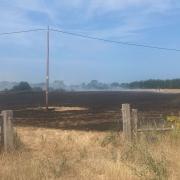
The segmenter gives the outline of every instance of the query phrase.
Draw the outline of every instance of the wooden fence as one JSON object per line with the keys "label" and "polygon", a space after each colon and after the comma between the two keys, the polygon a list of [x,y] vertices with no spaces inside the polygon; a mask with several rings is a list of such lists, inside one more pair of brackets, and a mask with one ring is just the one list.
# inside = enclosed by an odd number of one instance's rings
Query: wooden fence
{"label": "wooden fence", "polygon": [[[139,118],[140,120],[139,114],[137,109],[131,109],[130,105],[128,104],[123,104],[122,107],[122,111],[123,129],[123,133],[126,140],[131,142],[132,141],[135,139],[136,139],[138,132],[158,131],[168,131],[174,129],[172,128],[139,128],[138,125]],[[14,149],[14,139],[13,120],[13,111],[9,110],[5,110],[7,111],[2,111],[2,113],[0,115],[0,147],[2,147],[6,152]]]}
{"label": "wooden fence", "polygon": [[6,150],[6,152],[14,149],[14,139],[13,122],[13,111],[9,110],[5,111],[2,111],[0,115],[0,143],[1,143],[0,145],[5,152]]}
{"label": "wooden fence", "polygon": [[136,109],[131,109],[129,104],[122,104],[122,112],[123,128],[123,132],[125,139],[129,141],[130,142],[137,138],[137,134],[138,132],[142,132],[159,131],[169,131],[174,129],[172,128],[142,128],[138,128],[138,122],[140,117],[138,117],[138,110]]}

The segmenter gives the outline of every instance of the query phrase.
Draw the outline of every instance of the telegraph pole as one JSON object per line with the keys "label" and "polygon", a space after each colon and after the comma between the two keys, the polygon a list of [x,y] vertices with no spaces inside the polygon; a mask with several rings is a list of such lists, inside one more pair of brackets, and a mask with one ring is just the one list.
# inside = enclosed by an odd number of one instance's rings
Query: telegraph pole
{"label": "telegraph pole", "polygon": [[47,32],[47,50],[46,65],[46,110],[48,110],[49,106],[49,27],[48,25]]}

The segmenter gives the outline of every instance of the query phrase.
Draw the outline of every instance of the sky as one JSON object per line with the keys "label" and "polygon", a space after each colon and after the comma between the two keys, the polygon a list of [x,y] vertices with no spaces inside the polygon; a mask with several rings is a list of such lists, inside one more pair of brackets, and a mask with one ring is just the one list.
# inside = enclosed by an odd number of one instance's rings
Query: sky
{"label": "sky", "polygon": [[[164,47],[180,49],[180,0],[60,0],[13,0],[9,1],[5,0],[0,0],[0,33],[40,28],[47,28],[48,24],[52,28],[103,38],[110,40],[130,42],[134,43]],[[165,79],[180,78],[180,52],[159,50],[108,43],[76,37],[55,32],[50,32],[50,81],[61,80],[68,84],[75,84],[89,81],[93,79],[108,83],[113,82],[129,82],[137,80],[156,79]],[[17,81],[42,82],[45,80],[46,58],[46,31],[45,31],[0,36],[0,81]]]}

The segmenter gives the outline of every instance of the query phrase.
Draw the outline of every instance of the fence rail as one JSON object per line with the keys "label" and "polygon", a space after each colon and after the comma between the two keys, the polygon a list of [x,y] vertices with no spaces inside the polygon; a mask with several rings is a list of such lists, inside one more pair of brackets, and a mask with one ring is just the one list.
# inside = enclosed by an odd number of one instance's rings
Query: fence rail
{"label": "fence rail", "polygon": [[[174,127],[168,128],[163,127],[163,128],[146,128],[142,128],[142,125],[139,129],[137,125],[142,123],[140,121],[139,123],[140,117],[137,109],[131,109],[129,104],[122,104],[122,112],[123,128],[123,132],[125,139],[129,141],[130,142],[137,137],[137,133],[139,132],[143,132],[160,131],[170,131],[174,129]],[[160,115],[160,119],[164,121],[162,117],[162,115]]]}
{"label": "fence rail", "polygon": [[144,132],[157,131],[170,131],[174,129],[175,128],[151,128],[147,129],[138,129],[137,132]]}

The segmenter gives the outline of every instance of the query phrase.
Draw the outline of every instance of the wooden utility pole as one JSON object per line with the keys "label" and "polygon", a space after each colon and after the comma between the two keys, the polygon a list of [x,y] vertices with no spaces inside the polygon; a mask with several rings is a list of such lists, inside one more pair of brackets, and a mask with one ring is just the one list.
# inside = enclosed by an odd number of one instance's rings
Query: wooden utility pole
{"label": "wooden utility pole", "polygon": [[48,25],[47,32],[47,50],[46,65],[46,108],[48,111],[49,103],[49,27]]}

